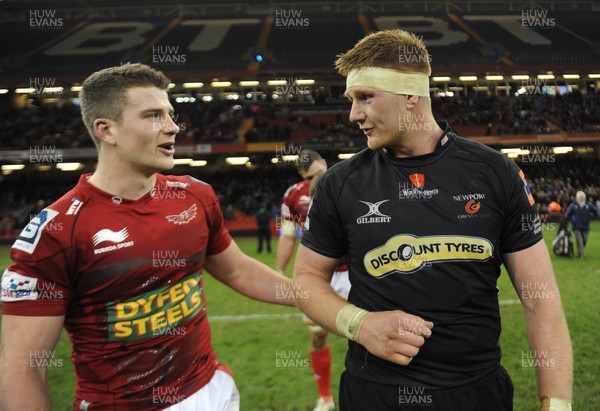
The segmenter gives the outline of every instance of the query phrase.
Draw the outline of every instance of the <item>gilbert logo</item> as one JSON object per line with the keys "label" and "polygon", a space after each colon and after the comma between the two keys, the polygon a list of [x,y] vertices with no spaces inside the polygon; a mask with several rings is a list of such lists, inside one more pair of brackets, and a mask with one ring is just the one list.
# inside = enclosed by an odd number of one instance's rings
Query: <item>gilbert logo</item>
{"label": "gilbert logo", "polygon": [[120,243],[121,242],[128,238],[129,234],[126,227],[121,230],[117,232],[113,231],[109,229],[103,229],[98,231],[92,238],[94,246],[104,242]]}
{"label": "gilbert logo", "polygon": [[423,188],[425,181],[425,175],[423,174],[415,173],[408,176],[413,185],[418,189],[419,189]]}
{"label": "gilbert logo", "polygon": [[391,221],[391,217],[388,215],[386,215],[379,211],[379,207],[384,203],[391,200],[387,199],[375,203],[359,200],[358,201],[368,206],[369,209],[367,213],[362,216],[357,218],[356,222],[359,224],[384,223],[387,223]]}
{"label": "gilbert logo", "polygon": [[177,225],[182,225],[188,223],[196,217],[197,213],[197,207],[194,203],[189,209],[184,211],[179,214],[166,216],[167,221]]}

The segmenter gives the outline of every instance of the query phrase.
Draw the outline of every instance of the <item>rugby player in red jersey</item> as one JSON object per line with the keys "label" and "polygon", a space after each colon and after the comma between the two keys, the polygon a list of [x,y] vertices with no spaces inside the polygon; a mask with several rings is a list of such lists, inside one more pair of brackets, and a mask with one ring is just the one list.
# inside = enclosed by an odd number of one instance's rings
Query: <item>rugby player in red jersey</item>
{"label": "rugby player in red jersey", "polygon": [[[219,362],[212,346],[202,277],[205,270],[231,288],[253,299],[292,306],[294,302],[277,298],[276,289],[289,280],[265,265],[243,254],[225,228],[217,197],[209,185],[188,176],[167,176],[157,173],[174,167],[175,136],[180,128],[172,120],[173,111],[167,92],[169,81],[162,73],[142,64],[128,64],[98,71],[85,80],[80,96],[83,119],[99,151],[96,172],[81,177],[77,186],[30,221],[11,249],[12,264],[5,270],[2,279],[2,323],[0,347],[0,408],[4,411],[50,411],[51,407],[43,357],[51,355],[64,325],[69,334],[77,380],[73,410],[129,410],[146,411],[164,409],[174,411],[201,410],[239,410],[239,394],[230,371]],[[41,357],[40,366],[31,366],[31,356]]]}
{"label": "rugby player in red jersey", "polygon": [[297,163],[298,171],[303,180],[289,187],[284,194],[283,201],[281,208],[281,233],[278,244],[276,268],[280,273],[284,273],[292,255],[295,245],[298,227],[302,232],[307,213],[310,202],[310,196],[309,189],[310,183],[316,174],[324,172],[327,168],[327,163],[315,150],[309,149],[304,149],[298,155],[298,159]]}
{"label": "rugby player in red jersey", "polygon": [[[304,180],[288,188],[284,196],[281,214],[282,227],[277,256],[277,268],[280,273],[284,272],[295,246],[297,228],[303,232],[312,194],[316,188],[319,179],[327,169],[327,165],[324,159],[313,149],[303,149],[298,155],[297,165],[299,173]],[[319,395],[314,411],[332,411],[335,407],[331,390],[331,353],[327,343],[328,331],[323,328],[305,316],[305,322],[309,328],[311,335],[311,346],[310,357]],[[342,298],[347,298],[350,288],[346,264],[341,264],[336,269],[331,281],[331,286]]]}

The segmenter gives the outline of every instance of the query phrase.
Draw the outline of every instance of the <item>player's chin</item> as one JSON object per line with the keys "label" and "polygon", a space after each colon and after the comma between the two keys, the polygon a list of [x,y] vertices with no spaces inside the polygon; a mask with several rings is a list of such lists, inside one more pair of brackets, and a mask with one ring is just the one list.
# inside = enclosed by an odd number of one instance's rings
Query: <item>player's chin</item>
{"label": "player's chin", "polygon": [[367,145],[369,149],[374,150],[378,150],[384,147],[383,141],[382,140],[377,138],[378,137],[368,137],[367,141]]}
{"label": "player's chin", "polygon": [[171,155],[171,157],[164,157],[159,159],[156,163],[156,167],[158,170],[156,171],[163,171],[172,169],[174,166],[174,159]]}

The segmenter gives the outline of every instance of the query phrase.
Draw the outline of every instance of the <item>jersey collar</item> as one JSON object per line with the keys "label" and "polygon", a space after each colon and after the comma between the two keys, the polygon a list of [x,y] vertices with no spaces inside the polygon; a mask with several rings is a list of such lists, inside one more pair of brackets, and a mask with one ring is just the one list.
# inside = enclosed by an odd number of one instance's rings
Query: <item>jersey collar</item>
{"label": "jersey collar", "polygon": [[[120,196],[109,193],[93,185],[88,181],[93,173],[87,173],[80,176],[79,183],[88,193],[92,195],[98,200],[106,204],[111,204],[117,206],[133,206],[144,205],[152,200],[154,189],[144,195],[136,200],[127,199]],[[161,179],[163,175],[157,174],[156,185],[158,185],[159,179]]]}
{"label": "jersey collar", "polygon": [[387,149],[383,149],[381,150],[386,158],[398,165],[405,166],[420,166],[430,164],[436,161],[448,151],[448,148],[452,146],[455,138],[455,134],[450,127],[447,121],[443,120],[438,122],[438,124],[443,131],[442,135],[439,138],[435,148],[434,152],[418,156],[397,158],[391,150]]}

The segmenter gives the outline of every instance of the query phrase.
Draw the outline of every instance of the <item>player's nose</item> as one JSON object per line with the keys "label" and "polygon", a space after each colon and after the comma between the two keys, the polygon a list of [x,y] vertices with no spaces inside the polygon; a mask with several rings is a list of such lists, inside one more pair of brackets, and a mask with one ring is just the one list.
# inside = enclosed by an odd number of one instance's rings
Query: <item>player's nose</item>
{"label": "player's nose", "polygon": [[366,117],[366,115],[364,111],[355,100],[355,101],[352,102],[352,106],[350,111],[349,120],[352,123],[356,122],[357,123],[361,123],[365,121]]}
{"label": "player's nose", "polygon": [[166,134],[172,135],[176,135],[180,130],[179,126],[171,116],[168,116],[168,120],[164,123],[163,132]]}

